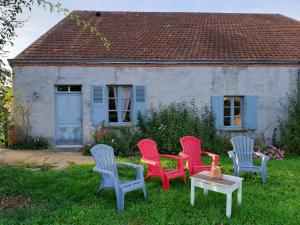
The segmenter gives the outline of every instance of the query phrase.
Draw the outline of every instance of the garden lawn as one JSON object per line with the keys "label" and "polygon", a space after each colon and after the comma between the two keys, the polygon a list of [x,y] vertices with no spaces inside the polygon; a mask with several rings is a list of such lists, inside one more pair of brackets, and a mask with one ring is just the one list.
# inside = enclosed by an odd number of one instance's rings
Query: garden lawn
{"label": "garden lawn", "polygon": [[[243,183],[243,198],[241,206],[237,206],[236,191],[233,195],[233,204],[231,220],[225,216],[226,195],[210,192],[207,196],[203,196],[203,189],[196,189],[196,200],[194,208],[190,204],[190,181],[188,177],[188,184],[184,187],[182,179],[171,180],[170,191],[163,191],[160,180],[153,178],[146,182],[149,199],[145,201],[141,190],[128,193],[125,200],[125,212],[117,213],[115,195],[114,191],[104,190],[99,199],[95,195],[100,179],[100,175],[92,173],[92,165],[72,165],[64,170],[58,170],[47,168],[33,169],[0,165],[0,205],[0,224],[87,224],[103,224],[107,225],[116,224],[151,224],[237,224],[300,224],[300,157],[294,157],[279,161],[268,161],[268,168],[269,174],[267,184],[262,185],[260,175],[242,174],[245,179]],[[221,161],[223,173],[232,174],[232,162],[224,155]],[[121,177],[132,177],[134,173],[130,168],[121,171]],[[139,164],[139,158],[119,158],[118,161],[128,161]],[[164,161],[165,166],[173,166],[168,161]]]}

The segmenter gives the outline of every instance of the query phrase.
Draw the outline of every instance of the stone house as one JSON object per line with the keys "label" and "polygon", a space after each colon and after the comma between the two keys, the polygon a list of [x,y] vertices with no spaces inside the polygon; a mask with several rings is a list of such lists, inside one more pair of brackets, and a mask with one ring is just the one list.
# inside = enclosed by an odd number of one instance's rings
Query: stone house
{"label": "stone house", "polygon": [[216,116],[216,126],[219,131],[233,134],[237,132],[252,135],[263,135],[270,139],[279,118],[285,118],[285,112],[281,105],[286,99],[286,94],[295,86],[300,67],[300,22],[278,14],[193,13],[118,12],[73,11],[73,15],[77,15],[97,28],[107,39],[110,45],[108,50],[96,35],[79,27],[72,20],[65,18],[43,35],[15,58],[9,60],[14,72],[13,85],[14,91],[21,94],[16,101],[30,109],[31,135],[46,137],[55,148],[76,147],[89,142],[89,132],[102,123],[113,126],[135,125],[138,112],[145,113],[149,108],[173,102],[194,101],[199,109],[205,106],[211,107]]}

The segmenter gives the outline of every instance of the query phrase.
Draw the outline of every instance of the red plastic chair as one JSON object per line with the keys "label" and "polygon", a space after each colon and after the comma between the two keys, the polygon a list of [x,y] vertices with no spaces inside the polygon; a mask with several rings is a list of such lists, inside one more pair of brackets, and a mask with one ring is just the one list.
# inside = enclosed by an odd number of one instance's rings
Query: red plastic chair
{"label": "red plastic chair", "polygon": [[180,139],[181,146],[182,144],[183,151],[178,154],[187,161],[187,167],[189,171],[190,176],[194,174],[205,170],[209,171],[211,170],[211,166],[204,165],[202,164],[201,155],[207,155],[211,157],[212,159],[212,166],[216,166],[218,165],[219,155],[214,154],[209,152],[202,151],[201,140],[193,136],[186,136]]}
{"label": "red plastic chair", "polygon": [[[145,180],[149,179],[150,177],[155,176],[161,177],[162,182],[164,191],[169,189],[169,182],[170,180],[175,178],[182,177],[184,178],[184,182],[186,185],[186,177],[184,169],[184,160],[180,157],[171,155],[159,154],[156,142],[152,140],[148,139],[142,139],[137,145],[142,155],[142,157],[141,161],[144,163],[148,164],[148,170],[147,175],[145,178]],[[177,160],[178,164],[177,165],[177,169],[171,169],[165,170],[163,169],[160,161],[160,157],[162,157]]]}

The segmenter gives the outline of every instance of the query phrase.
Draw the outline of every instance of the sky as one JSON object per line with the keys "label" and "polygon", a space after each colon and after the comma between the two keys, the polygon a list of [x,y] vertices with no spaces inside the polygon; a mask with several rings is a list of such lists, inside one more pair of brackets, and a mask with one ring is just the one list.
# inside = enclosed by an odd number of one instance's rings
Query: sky
{"label": "sky", "polygon": [[[216,12],[239,13],[279,13],[290,17],[300,21],[300,0],[59,0],[62,6],[71,10],[88,10],[111,11],[126,11],[177,12]],[[13,58],[32,43],[40,36],[52,27],[65,16],[57,13],[52,13],[40,7],[34,7],[31,12],[25,12],[22,16],[27,20],[23,28],[19,28],[17,31],[17,36],[14,41],[14,46],[7,47],[6,50],[8,51],[7,58]],[[55,3],[58,1],[50,0],[51,2]]]}

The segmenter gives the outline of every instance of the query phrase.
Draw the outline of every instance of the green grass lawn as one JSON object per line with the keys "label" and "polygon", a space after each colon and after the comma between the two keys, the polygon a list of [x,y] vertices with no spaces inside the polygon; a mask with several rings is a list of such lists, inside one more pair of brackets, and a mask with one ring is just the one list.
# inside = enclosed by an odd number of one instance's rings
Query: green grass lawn
{"label": "green grass lawn", "polygon": [[[141,190],[128,193],[125,200],[125,212],[117,213],[116,206],[115,192],[107,190],[103,191],[100,198],[94,197],[101,177],[91,172],[94,165],[72,166],[64,170],[58,170],[43,168],[38,170],[0,165],[0,199],[10,199],[18,202],[0,212],[0,224],[86,224],[103,224],[107,225],[116,224],[206,224],[300,224],[300,157],[294,157],[279,161],[268,161],[268,168],[269,174],[267,184],[263,186],[259,175],[242,174],[245,179],[243,183],[243,200],[241,206],[237,206],[236,192],[233,196],[233,204],[231,220],[225,216],[226,195],[210,192],[207,196],[203,196],[203,189],[196,189],[196,200],[194,208],[190,204],[190,181],[188,177],[188,184],[184,187],[182,179],[172,180],[169,191],[163,191],[161,183],[158,179],[152,178],[146,184],[149,198],[145,201]],[[232,164],[228,157],[223,156],[221,162],[223,173],[232,174]],[[133,170],[122,170],[122,177],[133,177]],[[138,164],[138,158],[119,158],[120,161],[130,161]],[[21,199],[27,199],[27,204],[18,203]],[[168,165],[168,162],[163,162]]]}

